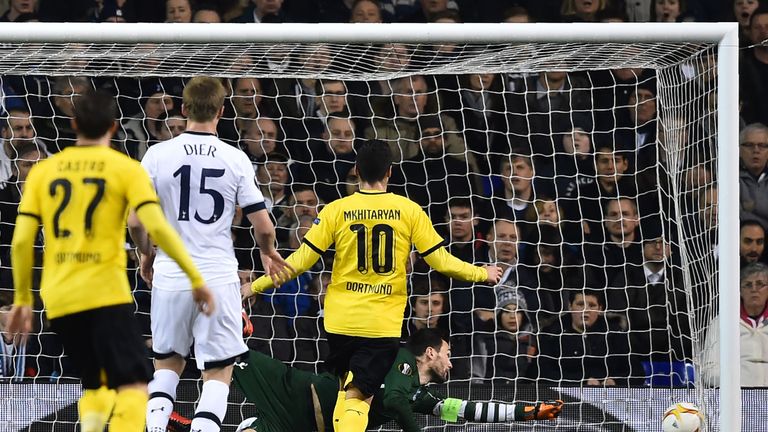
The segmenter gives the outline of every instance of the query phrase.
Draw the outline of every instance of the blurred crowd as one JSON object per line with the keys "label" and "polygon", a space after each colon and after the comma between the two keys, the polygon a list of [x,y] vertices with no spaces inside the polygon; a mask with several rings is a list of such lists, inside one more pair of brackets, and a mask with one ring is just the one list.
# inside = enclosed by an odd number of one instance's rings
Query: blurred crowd
{"label": "blurred crowd", "polygon": [[[325,204],[356,191],[355,146],[359,140],[376,138],[387,142],[398,155],[389,190],[419,202],[442,233],[451,253],[472,263],[495,263],[505,269],[502,284],[492,287],[455,282],[429,270],[416,253],[410,261],[409,302],[403,322],[403,337],[422,327],[438,327],[451,336],[453,361],[452,380],[505,383],[541,382],[571,385],[687,385],[695,372],[717,385],[717,306],[713,296],[717,249],[716,83],[716,55],[712,51],[671,71],[676,87],[660,96],[656,71],[648,69],[619,69],[576,72],[550,71],[522,74],[413,75],[392,80],[370,81],[241,77],[225,81],[230,91],[218,137],[248,154],[275,223],[282,252],[295,250]],[[768,205],[768,45],[768,5],[756,0],[630,0],[271,0],[198,2],[189,0],[9,0],[2,21],[274,23],[291,22],[547,22],[739,21],[740,27],[740,134],[739,138],[741,211],[740,243],[742,368],[752,386],[768,386],[768,261],[764,252]],[[16,211],[27,173],[35,163],[75,143],[71,126],[72,96],[93,85],[116,94],[122,120],[113,147],[139,160],[150,145],[183,133],[186,121],[180,110],[184,78],[135,78],[2,76],[0,179],[0,331],[3,327],[13,288],[9,259]],[[246,307],[255,330],[248,345],[298,367],[315,370],[326,356],[322,324],[324,291],[330,279],[332,254],[297,279],[254,299]],[[25,344],[2,332],[0,377],[67,376],[68,364],[41,314],[35,335]],[[232,231],[243,284],[260,274],[260,261],[247,219],[237,215]],[[137,311],[149,333],[149,289],[136,274],[136,257],[130,253],[129,278],[134,283]],[[392,44],[388,61],[407,66],[411,54],[408,46]],[[702,367],[691,373],[693,340],[705,344]]]}

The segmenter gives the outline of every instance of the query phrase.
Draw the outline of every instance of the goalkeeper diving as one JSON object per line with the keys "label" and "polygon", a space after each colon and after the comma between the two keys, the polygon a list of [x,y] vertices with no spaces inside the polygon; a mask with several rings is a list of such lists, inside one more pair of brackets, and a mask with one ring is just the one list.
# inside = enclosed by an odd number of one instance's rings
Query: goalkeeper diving
{"label": "goalkeeper diving", "polygon": [[[404,432],[417,432],[422,430],[417,421],[415,413],[437,416],[447,422],[460,422],[505,423],[538,420],[551,420],[559,416],[563,406],[562,400],[532,403],[477,402],[443,397],[428,388],[427,384],[446,382],[451,366],[449,344],[436,329],[426,328],[411,334],[404,348],[399,349],[395,362],[385,377],[384,386],[377,391],[370,408],[368,428],[377,428],[394,419]],[[333,411],[339,389],[339,378],[329,373],[315,374],[286,366],[278,360],[251,350],[247,362],[234,365],[234,381],[257,410],[257,417],[244,420],[238,428],[238,432],[326,431],[333,432]]]}

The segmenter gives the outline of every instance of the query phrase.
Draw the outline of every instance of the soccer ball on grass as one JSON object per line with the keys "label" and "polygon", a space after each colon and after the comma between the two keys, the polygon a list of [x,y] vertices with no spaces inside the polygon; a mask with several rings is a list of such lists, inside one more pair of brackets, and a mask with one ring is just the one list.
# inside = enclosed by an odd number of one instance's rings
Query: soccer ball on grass
{"label": "soccer ball on grass", "polygon": [[664,413],[662,426],[664,432],[700,432],[704,419],[703,415],[695,405],[685,402],[676,403],[666,409]]}

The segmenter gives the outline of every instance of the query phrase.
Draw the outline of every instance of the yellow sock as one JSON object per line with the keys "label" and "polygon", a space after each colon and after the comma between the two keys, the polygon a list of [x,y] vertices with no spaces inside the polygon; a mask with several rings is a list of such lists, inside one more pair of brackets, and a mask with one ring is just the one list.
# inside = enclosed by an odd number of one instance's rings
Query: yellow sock
{"label": "yellow sock", "polygon": [[339,432],[363,432],[366,430],[370,405],[362,400],[352,398],[345,401],[345,410],[340,422],[339,423]]}
{"label": "yellow sock", "polygon": [[78,407],[81,427],[80,428],[82,432],[102,432],[108,420],[113,408],[116,394],[114,390],[110,390],[104,386],[96,390],[84,390],[83,394],[78,403]]}
{"label": "yellow sock", "polygon": [[135,389],[125,389],[117,393],[115,404],[114,411],[110,420],[109,432],[143,432],[145,427],[146,406],[148,399],[148,395],[146,391]]}
{"label": "yellow sock", "polygon": [[334,432],[338,432],[338,426],[344,413],[346,397],[346,387],[351,383],[353,376],[352,372],[350,370],[346,375],[346,377],[337,395],[337,398],[333,413],[333,422]]}

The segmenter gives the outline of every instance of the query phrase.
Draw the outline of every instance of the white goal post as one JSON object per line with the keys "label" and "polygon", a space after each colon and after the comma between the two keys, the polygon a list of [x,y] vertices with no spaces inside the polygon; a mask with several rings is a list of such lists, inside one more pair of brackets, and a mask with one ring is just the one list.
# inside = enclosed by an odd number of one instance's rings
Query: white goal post
{"label": "white goal post", "polygon": [[[457,58],[455,64],[442,63],[434,58],[415,59],[415,69],[373,69],[360,72],[362,79],[391,79],[416,73],[509,72],[509,64],[505,62],[505,49],[525,44],[567,45],[567,53],[550,52],[539,57],[532,55],[514,66],[516,70],[583,70],[640,67],[660,67],[683,63],[687,58],[704,49],[712,49],[717,55],[717,137],[718,241],[717,286],[723,288],[719,298],[720,354],[719,431],[741,431],[739,315],[739,263],[739,186],[738,182],[739,156],[735,149],[739,134],[738,23],[732,23],[510,24],[159,24],[7,23],[0,26],[0,75],[77,75],[79,71],[66,67],[67,59],[60,57],[66,44],[80,46],[73,58],[86,61],[97,60],[105,53],[103,63],[83,67],[79,74],[97,76],[101,69],[111,69],[110,59],[125,52],[127,47],[145,44],[170,44],[179,49],[206,55],[210,63],[198,68],[193,64],[183,73],[226,77],[245,76],[242,69],[235,70],[228,68],[233,58],[217,57],[216,47],[229,44],[255,44],[293,52],[301,50],[300,46],[315,44],[447,44],[488,45],[496,58],[485,58],[481,54]],[[151,76],[167,72],[155,63],[142,61],[141,54],[121,69],[125,76]],[[303,77],[301,65],[273,75],[281,77]],[[327,70],[320,73],[322,77],[340,79],[345,71]],[[196,50],[194,46],[213,45],[214,50]],[[611,46],[604,53],[594,47],[601,45]],[[89,52],[89,46],[100,45],[100,51]],[[583,56],[573,54],[583,49]]]}

